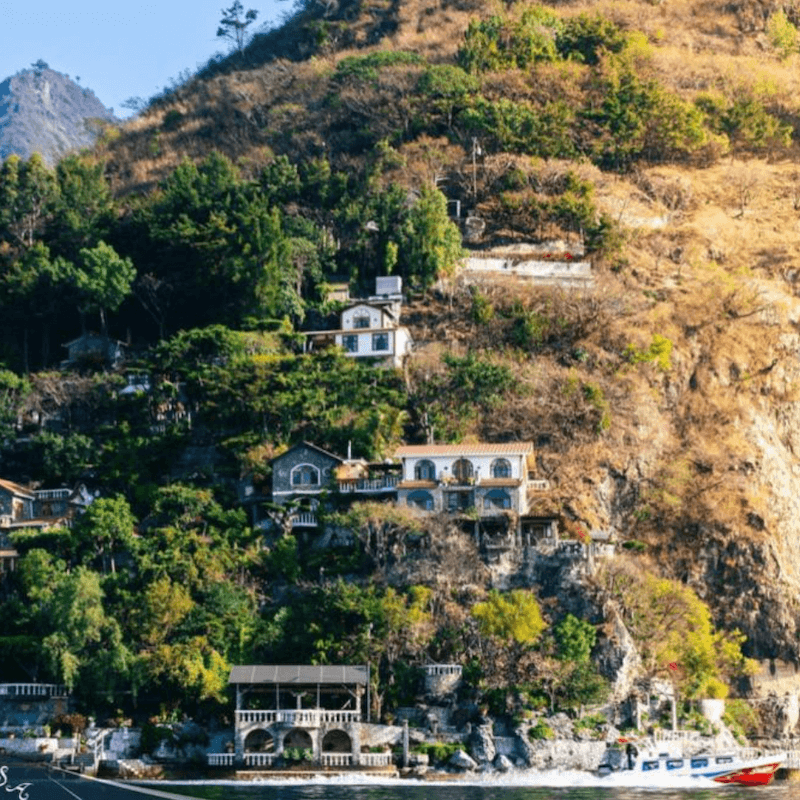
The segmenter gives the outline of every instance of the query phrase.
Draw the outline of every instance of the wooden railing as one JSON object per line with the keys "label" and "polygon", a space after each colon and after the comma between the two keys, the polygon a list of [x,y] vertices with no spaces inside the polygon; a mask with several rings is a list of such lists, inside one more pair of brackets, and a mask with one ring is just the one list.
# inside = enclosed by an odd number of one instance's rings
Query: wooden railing
{"label": "wooden railing", "polygon": [[400,477],[392,475],[374,479],[345,480],[340,482],[339,489],[342,493],[369,493],[394,490],[400,481]]}
{"label": "wooden railing", "polygon": [[339,723],[350,723],[360,721],[361,715],[360,711],[347,710],[302,709],[298,710],[236,710],[236,724],[259,723],[268,724],[283,723],[307,727],[318,727],[322,724]]}

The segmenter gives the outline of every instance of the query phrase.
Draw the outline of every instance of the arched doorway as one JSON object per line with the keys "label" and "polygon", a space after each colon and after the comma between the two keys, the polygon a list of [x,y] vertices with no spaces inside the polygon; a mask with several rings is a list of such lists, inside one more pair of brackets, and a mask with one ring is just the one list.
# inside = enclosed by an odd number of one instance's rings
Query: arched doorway
{"label": "arched doorway", "polygon": [[292,728],[286,735],[283,742],[284,751],[291,748],[305,750],[313,750],[313,742],[311,736],[307,731],[297,728]]}
{"label": "arched doorway", "polygon": [[261,729],[257,729],[250,732],[246,737],[244,743],[244,747],[245,753],[268,752],[274,752],[275,744],[273,736],[267,731]]}
{"label": "arched doorway", "polygon": [[345,732],[340,730],[332,730],[325,735],[322,741],[322,749],[323,753],[350,753],[352,750],[352,742],[349,735]]}

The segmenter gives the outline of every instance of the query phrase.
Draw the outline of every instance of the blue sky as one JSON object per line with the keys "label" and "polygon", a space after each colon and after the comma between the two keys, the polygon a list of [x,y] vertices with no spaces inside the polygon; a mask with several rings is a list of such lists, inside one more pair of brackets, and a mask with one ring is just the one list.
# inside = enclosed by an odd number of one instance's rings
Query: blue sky
{"label": "blue sky", "polygon": [[[223,8],[229,8],[234,0],[134,0],[117,4],[111,0],[0,0],[0,82],[42,58],[53,69],[68,75],[93,91],[106,107],[112,107],[118,116],[127,116],[130,112],[120,107],[123,101],[132,96],[149,97],[162,89],[187,68],[193,71],[215,53],[229,51],[228,41],[215,37]],[[243,0],[244,9],[255,8],[259,13],[251,31],[265,23],[276,24],[293,6],[292,0]]]}

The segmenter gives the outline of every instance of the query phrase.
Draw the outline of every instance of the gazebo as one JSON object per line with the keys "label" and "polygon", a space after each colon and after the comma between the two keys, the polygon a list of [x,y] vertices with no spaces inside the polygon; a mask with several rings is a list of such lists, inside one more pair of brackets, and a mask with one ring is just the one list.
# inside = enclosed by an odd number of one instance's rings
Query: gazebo
{"label": "gazebo", "polygon": [[236,694],[234,763],[251,767],[272,767],[280,759],[284,762],[302,753],[302,759],[326,767],[385,766],[382,758],[380,764],[372,757],[385,755],[361,753],[362,698],[368,690],[369,670],[367,666],[314,665],[244,665],[232,667],[229,684],[235,686]]}

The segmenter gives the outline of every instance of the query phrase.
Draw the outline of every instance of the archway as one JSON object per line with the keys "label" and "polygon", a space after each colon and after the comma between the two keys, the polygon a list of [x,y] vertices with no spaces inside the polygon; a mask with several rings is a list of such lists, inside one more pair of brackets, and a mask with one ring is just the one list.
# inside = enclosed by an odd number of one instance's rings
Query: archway
{"label": "archway", "polygon": [[274,752],[275,744],[273,736],[267,731],[261,729],[257,729],[250,732],[246,737],[244,743],[244,747],[245,753],[268,752]]}
{"label": "archway", "polygon": [[307,731],[297,728],[293,728],[288,732],[284,738],[284,750],[291,748],[306,750],[313,750],[313,742],[311,736]]}
{"label": "archway", "polygon": [[332,730],[325,735],[322,741],[322,751],[326,753],[334,752],[337,753],[350,753],[352,750],[352,742],[350,736],[345,732],[341,730]]}

